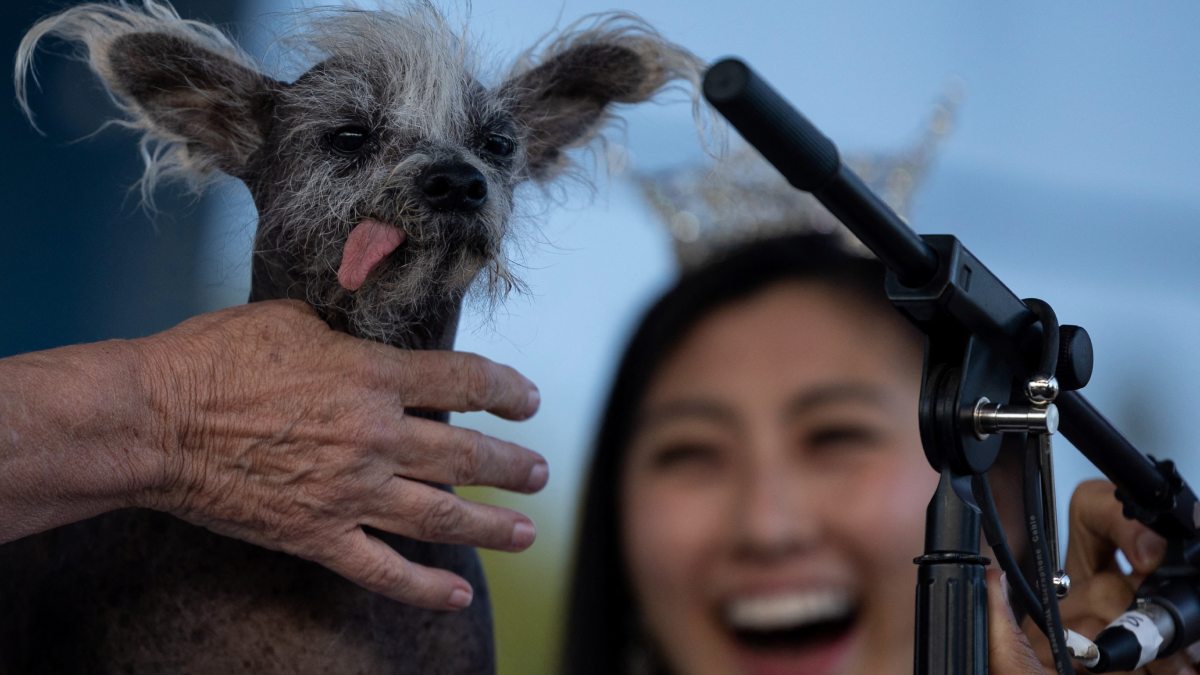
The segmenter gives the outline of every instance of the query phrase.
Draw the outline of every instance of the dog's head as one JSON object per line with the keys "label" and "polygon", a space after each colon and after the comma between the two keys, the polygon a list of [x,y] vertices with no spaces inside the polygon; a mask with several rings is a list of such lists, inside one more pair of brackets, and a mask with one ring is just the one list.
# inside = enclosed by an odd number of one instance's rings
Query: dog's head
{"label": "dog's head", "polygon": [[147,186],[164,173],[199,179],[217,169],[246,181],[259,209],[258,255],[270,261],[293,288],[287,292],[345,319],[351,332],[394,343],[430,310],[458,298],[484,270],[483,286],[497,292],[513,285],[505,248],[516,185],[526,180],[549,182],[566,167],[566,149],[589,144],[611,118],[613,104],[645,101],[677,77],[696,83],[700,62],[629,15],[597,16],[568,30],[536,53],[527,54],[493,87],[484,83],[468,45],[429,4],[419,4],[402,13],[342,10],[312,16],[302,40],[317,54],[316,64],[290,84],[268,76],[228,38],[212,26],[182,20],[166,5],[148,0],[138,9],[123,5],[83,5],[42,21],[25,38],[17,62],[18,93],[24,106],[24,77],[38,39],[53,34],[83,45],[82,54],[114,96],[125,117],[123,123],[142,132],[148,159]]}

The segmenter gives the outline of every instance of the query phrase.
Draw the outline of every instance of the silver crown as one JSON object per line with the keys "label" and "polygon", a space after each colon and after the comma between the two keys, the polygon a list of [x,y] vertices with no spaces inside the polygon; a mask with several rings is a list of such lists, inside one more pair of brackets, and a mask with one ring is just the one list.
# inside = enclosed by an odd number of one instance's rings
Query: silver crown
{"label": "silver crown", "polygon": [[[803,232],[838,234],[849,250],[864,255],[870,254],[852,234],[810,194],[794,189],[753,148],[744,145],[708,166],[693,165],[636,175],[636,180],[671,236],[677,260],[683,270],[695,268],[743,243]],[[962,99],[962,88],[957,83],[951,86],[936,104],[917,142],[902,152],[887,154],[858,154],[844,158],[848,166],[903,218],[907,217],[915,191],[926,173],[941,141],[950,133],[954,117]]]}

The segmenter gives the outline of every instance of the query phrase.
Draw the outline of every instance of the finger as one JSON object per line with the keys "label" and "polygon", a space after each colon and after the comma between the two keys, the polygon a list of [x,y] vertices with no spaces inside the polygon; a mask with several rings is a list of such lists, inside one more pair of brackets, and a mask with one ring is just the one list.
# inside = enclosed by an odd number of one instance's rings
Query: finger
{"label": "finger", "polygon": [[441,489],[399,477],[395,477],[385,485],[378,497],[374,510],[361,518],[362,524],[411,538],[434,543],[459,544],[505,551],[519,551],[529,547],[536,537],[536,527],[526,516],[506,508],[473,502]]}
{"label": "finger", "polygon": [[1134,599],[1135,589],[1124,575],[1107,572],[1096,575],[1071,593],[1070,602],[1064,601],[1062,605],[1064,616],[1069,616],[1072,621],[1085,618],[1092,618],[1107,623],[1123,613],[1129,608]]}
{"label": "finger", "polygon": [[1083,580],[1101,571],[1117,571],[1114,553],[1119,549],[1123,552],[1137,574],[1144,575],[1154,570],[1161,561],[1165,551],[1165,541],[1142,524],[1125,518],[1119,501],[1113,495],[1114,488],[1111,483],[1096,480],[1082,483],[1072,496],[1069,513],[1069,532],[1066,570],[1074,579]]}
{"label": "finger", "polygon": [[[1079,634],[1089,639],[1093,639],[1111,623],[1112,616],[1108,619],[1102,619],[1095,617],[1085,617],[1077,621],[1073,621],[1067,626]],[[1049,648],[1047,642],[1047,652]]]}
{"label": "finger", "polygon": [[458,610],[470,605],[474,591],[466,580],[448,571],[424,566],[407,560],[386,544],[357,528],[336,544],[336,555],[328,560],[317,560],[331,570],[368,590],[382,594],[399,602],[430,609],[443,610]]}
{"label": "finger", "polygon": [[548,464],[543,456],[520,446],[475,431],[415,417],[402,417],[394,424],[377,427],[373,438],[367,439],[372,446],[383,448],[395,461],[394,472],[410,478],[452,485],[485,485],[526,493],[536,492],[546,485],[549,473]]}
{"label": "finger", "polygon": [[420,350],[416,351],[386,350],[387,359],[374,359],[373,366],[385,379],[388,387],[401,391],[406,406],[453,412],[487,411],[507,419],[520,420],[533,416],[540,403],[540,395],[535,385],[515,370],[474,354],[446,351]]}
{"label": "finger", "polygon": [[1036,623],[1031,617],[1027,616],[1021,621],[1020,628],[1030,642],[1039,661],[1046,670],[1054,671],[1053,659],[1048,642],[1045,637],[1041,632]]}
{"label": "finger", "polygon": [[989,621],[988,649],[989,653],[989,672],[995,675],[1044,675],[1045,671],[1039,661],[1025,634],[1020,630],[1008,600],[1008,588],[1006,579],[995,569],[987,571],[987,582]]}

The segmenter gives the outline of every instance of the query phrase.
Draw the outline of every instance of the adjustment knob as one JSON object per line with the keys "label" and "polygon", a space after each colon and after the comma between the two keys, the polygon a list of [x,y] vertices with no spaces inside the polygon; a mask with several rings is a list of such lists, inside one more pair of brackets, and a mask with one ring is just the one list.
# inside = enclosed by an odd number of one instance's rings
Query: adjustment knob
{"label": "adjustment knob", "polygon": [[1093,372],[1093,349],[1090,337],[1084,328],[1074,325],[1061,325],[1060,330],[1060,348],[1055,376],[1062,391],[1071,391],[1080,389],[1087,385]]}

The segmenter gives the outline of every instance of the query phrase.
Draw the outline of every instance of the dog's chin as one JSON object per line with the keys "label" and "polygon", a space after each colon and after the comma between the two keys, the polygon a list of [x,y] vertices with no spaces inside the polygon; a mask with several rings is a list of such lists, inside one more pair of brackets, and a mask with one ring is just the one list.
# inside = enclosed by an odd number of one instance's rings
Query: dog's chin
{"label": "dog's chin", "polygon": [[403,241],[380,265],[378,280],[385,283],[404,274],[430,274],[440,279],[467,276],[471,278],[498,256],[501,246],[500,235],[477,216],[467,216],[451,213],[427,213],[418,218],[398,219],[378,219],[403,234]]}
{"label": "dog's chin", "polygon": [[431,243],[419,240],[406,242],[384,260],[363,287],[372,285],[417,297],[428,295],[446,298],[465,292],[481,271],[496,260],[498,245],[480,232],[469,232]]}
{"label": "dog's chin", "polygon": [[459,304],[481,272],[495,261],[496,244],[477,238],[473,241],[443,242],[431,247],[410,239],[392,253],[375,268],[360,288],[353,292],[323,282],[324,292],[334,295],[331,303],[346,320],[345,329],[354,335],[400,346],[419,347],[441,338],[442,327],[457,317]]}

